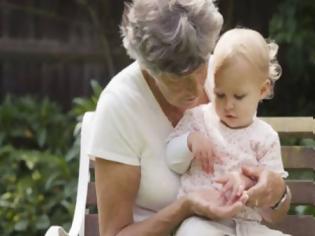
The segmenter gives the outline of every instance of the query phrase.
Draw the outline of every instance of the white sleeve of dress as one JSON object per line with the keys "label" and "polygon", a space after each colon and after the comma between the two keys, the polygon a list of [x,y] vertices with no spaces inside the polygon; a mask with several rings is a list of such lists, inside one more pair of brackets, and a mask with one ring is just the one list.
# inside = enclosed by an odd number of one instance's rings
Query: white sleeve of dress
{"label": "white sleeve of dress", "polygon": [[274,171],[278,173],[284,178],[288,177],[288,173],[284,170],[281,153],[281,147],[279,138],[278,134],[275,131],[266,136],[266,140],[262,146],[262,150],[260,150],[260,154],[259,163],[270,170]]}
{"label": "white sleeve of dress", "polygon": [[184,115],[177,125],[174,130],[169,136],[167,140],[166,153],[166,162],[169,168],[178,174],[182,174],[186,172],[190,166],[193,156],[190,150],[189,150],[187,142],[188,136],[192,131],[201,131],[201,127],[202,117],[197,116],[197,112],[199,109],[194,108],[194,109],[186,111]]}

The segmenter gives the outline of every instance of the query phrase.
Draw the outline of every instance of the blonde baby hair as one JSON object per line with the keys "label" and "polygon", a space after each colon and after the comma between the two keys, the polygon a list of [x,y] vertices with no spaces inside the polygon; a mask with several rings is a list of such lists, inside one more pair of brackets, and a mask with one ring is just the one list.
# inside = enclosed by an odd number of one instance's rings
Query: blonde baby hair
{"label": "blonde baby hair", "polygon": [[214,76],[221,70],[222,70],[233,63],[240,58],[244,59],[251,67],[257,71],[257,78],[261,78],[263,80],[269,80],[271,85],[270,95],[265,98],[269,99],[273,97],[273,88],[276,81],[280,78],[282,71],[276,57],[278,50],[278,46],[275,42],[265,40],[261,34],[254,30],[243,28],[235,28],[224,33],[220,38],[214,50],[213,57],[213,68]]}

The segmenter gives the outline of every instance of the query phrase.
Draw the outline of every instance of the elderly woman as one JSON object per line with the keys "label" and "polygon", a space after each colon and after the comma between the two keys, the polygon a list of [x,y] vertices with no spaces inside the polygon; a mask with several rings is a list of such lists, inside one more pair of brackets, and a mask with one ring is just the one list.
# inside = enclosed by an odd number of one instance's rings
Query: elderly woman
{"label": "elderly woman", "polygon": [[[122,26],[123,42],[129,55],[136,60],[114,77],[103,92],[97,105],[95,121],[89,154],[96,162],[95,167],[97,199],[99,216],[100,236],[125,235],[129,236],[156,235],[171,235],[182,221],[192,216],[201,216],[211,220],[219,220],[232,217],[239,211],[243,203],[239,201],[227,208],[220,208],[211,201],[211,193],[204,190],[176,199],[179,183],[179,176],[168,169],[165,160],[165,140],[182,116],[185,110],[209,101],[203,87],[208,74],[208,63],[210,55],[220,31],[223,19],[211,0],[134,0],[133,4],[127,7],[125,11]],[[262,207],[272,206],[278,202],[285,188],[285,184],[281,177],[272,172],[247,169],[246,173],[249,177],[257,179],[257,183],[249,192],[248,206],[258,203]],[[281,218],[286,212],[287,204],[283,204],[276,210],[271,210],[272,219]]]}

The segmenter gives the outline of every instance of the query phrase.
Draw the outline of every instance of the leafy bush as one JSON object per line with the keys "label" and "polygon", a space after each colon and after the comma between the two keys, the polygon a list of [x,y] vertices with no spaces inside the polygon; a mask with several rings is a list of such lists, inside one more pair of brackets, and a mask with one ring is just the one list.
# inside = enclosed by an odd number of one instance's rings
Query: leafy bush
{"label": "leafy bush", "polygon": [[72,114],[77,117],[81,117],[84,113],[88,111],[92,111],[96,109],[97,102],[101,93],[103,89],[96,80],[91,80],[92,93],[91,97],[87,98],[78,97],[73,100],[74,106],[71,111],[71,115]]}
{"label": "leafy bush", "polygon": [[278,82],[280,86],[276,86],[276,90],[277,100],[282,102],[278,104],[275,103],[275,107],[271,107],[274,113],[285,115],[302,115],[310,116],[314,115],[315,106],[314,101],[315,97],[314,88],[314,81],[313,77],[315,72],[315,33],[314,29],[315,21],[315,5],[313,0],[281,0],[277,10],[270,21],[269,30],[271,38],[275,39],[280,45],[280,61],[283,66],[283,78]]}
{"label": "leafy bush", "polygon": [[72,140],[72,131],[74,127],[74,119],[67,114],[63,114],[59,106],[47,99],[37,100],[28,96],[24,97],[16,98],[7,95],[0,107],[0,146],[10,144],[17,148],[21,148],[43,150],[48,150],[54,153],[62,154],[70,147]]}
{"label": "leafy bush", "polygon": [[68,114],[63,114],[59,106],[46,99],[40,101],[30,97],[15,98],[7,96],[0,107],[0,171],[1,175],[0,184],[0,231],[2,236],[42,235],[50,224],[64,224],[65,229],[69,227],[73,213],[75,201],[78,164],[79,138],[73,143],[74,139],[72,134],[75,123],[74,117]]}
{"label": "leafy bush", "polygon": [[[75,98],[73,109],[68,113],[63,113],[58,105],[46,99],[40,101],[28,96],[19,98],[7,96],[0,106],[0,172],[2,176],[0,180],[0,228],[1,236],[43,235],[49,226],[53,224],[62,225],[65,229],[69,229],[74,211],[77,184],[80,136],[79,137],[80,122],[84,113],[91,110],[95,110],[98,98],[103,88],[95,81],[91,82],[93,93],[89,98]],[[75,129],[76,118],[77,116],[77,125]]]}
{"label": "leafy bush", "polygon": [[23,235],[31,235],[35,236],[43,234],[49,225],[57,223],[66,222],[65,227],[69,227],[74,208],[74,198],[76,195],[76,176],[77,166],[75,162],[68,163],[62,156],[55,155],[47,151],[39,151],[22,149],[18,150],[9,145],[0,148],[0,172],[2,176],[0,180],[0,229],[1,235],[12,235],[16,236]]}

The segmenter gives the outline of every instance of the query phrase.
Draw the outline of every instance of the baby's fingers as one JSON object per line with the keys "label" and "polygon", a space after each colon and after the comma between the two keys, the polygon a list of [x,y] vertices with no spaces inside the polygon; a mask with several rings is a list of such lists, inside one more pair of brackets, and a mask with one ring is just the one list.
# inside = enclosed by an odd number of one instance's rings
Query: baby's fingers
{"label": "baby's fingers", "polygon": [[229,195],[229,200],[227,204],[230,204],[240,197],[243,191],[241,191],[239,190],[243,188],[241,186],[233,185],[235,186],[231,186],[232,191],[231,192],[230,197]]}
{"label": "baby's fingers", "polygon": [[208,160],[209,172],[212,173],[214,172],[214,165],[212,160]]}
{"label": "baby's fingers", "polygon": [[207,173],[211,172],[210,171],[209,163],[207,159],[203,158],[202,158],[201,162],[202,168],[202,170],[206,172]]}
{"label": "baby's fingers", "polygon": [[244,185],[242,184],[240,184],[240,185],[237,190],[238,190],[236,194],[237,194],[238,197],[240,197],[243,193],[245,189]]}
{"label": "baby's fingers", "polygon": [[224,185],[228,182],[229,178],[226,176],[220,176],[222,177],[218,177],[214,178],[214,181],[220,184]]}

